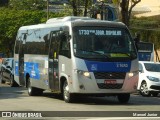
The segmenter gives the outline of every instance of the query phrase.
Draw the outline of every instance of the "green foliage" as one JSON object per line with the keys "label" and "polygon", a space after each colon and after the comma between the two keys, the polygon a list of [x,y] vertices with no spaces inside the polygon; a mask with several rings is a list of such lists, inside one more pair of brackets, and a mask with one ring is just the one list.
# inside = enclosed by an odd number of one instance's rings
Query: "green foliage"
{"label": "green foliage", "polygon": [[141,40],[147,42],[151,42],[155,44],[155,48],[158,49],[160,49],[160,44],[159,39],[160,41],[159,37],[160,39],[160,16],[154,16],[156,17],[152,17],[146,18],[147,17],[137,18],[133,18],[131,21],[131,25],[130,27],[133,33],[138,32],[141,34]]}
{"label": "green foliage", "polygon": [[[6,53],[12,52],[13,54],[13,49],[14,43],[18,29],[22,26],[37,24],[39,24],[45,22],[46,22],[46,12],[42,11],[28,10],[12,10],[5,8],[0,8],[0,51],[2,51]],[[60,17],[65,15],[63,14],[58,14],[50,13],[50,18],[53,17]]]}
{"label": "green foliage", "polygon": [[10,0],[9,5],[10,8],[18,10],[43,10],[45,8],[46,4],[47,3],[43,0]]}
{"label": "green foliage", "polygon": [[10,0],[0,0],[0,6],[7,6],[9,1]]}
{"label": "green foliage", "polygon": [[152,17],[146,18],[148,17],[144,17],[140,18],[135,18],[131,19],[130,23],[131,21],[131,24],[132,28],[134,26],[148,28],[157,28],[160,24],[160,17]]}
{"label": "green foliage", "polygon": [[[75,16],[86,16],[86,15],[85,11],[86,13],[88,9],[92,6],[93,2],[92,0],[69,0],[68,6],[72,9],[69,9],[72,10],[72,14]],[[71,13],[70,11],[68,12]]]}

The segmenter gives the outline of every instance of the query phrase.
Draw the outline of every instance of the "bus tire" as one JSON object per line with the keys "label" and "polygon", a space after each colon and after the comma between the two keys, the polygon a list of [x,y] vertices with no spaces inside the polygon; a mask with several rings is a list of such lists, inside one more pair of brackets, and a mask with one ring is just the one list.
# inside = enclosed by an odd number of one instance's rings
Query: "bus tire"
{"label": "bus tire", "polygon": [[128,102],[130,98],[130,94],[119,94],[118,97],[119,102],[122,103],[128,103]]}
{"label": "bus tire", "polygon": [[32,87],[31,85],[30,78],[28,78],[27,87],[28,91],[28,95],[31,96],[39,96],[43,94],[43,90],[38,88]]}
{"label": "bus tire", "polygon": [[69,91],[69,89],[67,81],[65,79],[63,86],[63,98],[66,103],[72,103],[73,101],[73,96]]}

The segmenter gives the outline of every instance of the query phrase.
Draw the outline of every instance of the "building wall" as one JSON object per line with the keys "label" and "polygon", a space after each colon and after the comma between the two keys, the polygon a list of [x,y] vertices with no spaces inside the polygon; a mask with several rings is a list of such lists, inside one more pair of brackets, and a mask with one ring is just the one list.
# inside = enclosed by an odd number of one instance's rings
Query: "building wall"
{"label": "building wall", "polygon": [[[160,61],[157,61],[156,58],[156,53],[154,53],[154,61],[156,62],[160,62]],[[160,60],[160,49],[158,50],[157,51],[159,58]]]}
{"label": "building wall", "polygon": [[134,16],[139,17],[147,17],[160,15],[160,0],[141,0],[141,2],[136,5],[133,9],[133,12],[138,13],[138,14]]}
{"label": "building wall", "polygon": [[140,0],[142,1],[135,6],[137,7],[141,6],[142,7],[146,7],[150,8],[151,11],[155,11],[160,10],[160,0]]}

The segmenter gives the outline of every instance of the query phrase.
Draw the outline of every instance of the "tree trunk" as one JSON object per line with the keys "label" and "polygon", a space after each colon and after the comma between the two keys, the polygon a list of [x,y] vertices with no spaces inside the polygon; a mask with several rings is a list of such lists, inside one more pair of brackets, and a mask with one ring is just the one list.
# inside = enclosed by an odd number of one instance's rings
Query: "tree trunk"
{"label": "tree trunk", "polygon": [[128,12],[129,0],[122,0],[121,5],[121,10],[122,18],[122,22],[128,26],[129,25]]}
{"label": "tree trunk", "polygon": [[129,20],[130,22],[131,13],[134,6],[135,8],[136,4],[137,4],[142,1],[140,0],[131,0],[132,2],[131,6],[129,7],[130,0],[122,0],[120,4],[121,8],[122,20],[122,22],[128,26],[129,26]]}
{"label": "tree trunk", "polygon": [[84,16],[87,16],[87,12],[88,4],[88,0],[85,0],[85,5],[84,12]]}
{"label": "tree trunk", "polygon": [[73,10],[73,16],[77,16],[77,3],[76,5],[77,1],[78,0],[72,0],[71,3]]}

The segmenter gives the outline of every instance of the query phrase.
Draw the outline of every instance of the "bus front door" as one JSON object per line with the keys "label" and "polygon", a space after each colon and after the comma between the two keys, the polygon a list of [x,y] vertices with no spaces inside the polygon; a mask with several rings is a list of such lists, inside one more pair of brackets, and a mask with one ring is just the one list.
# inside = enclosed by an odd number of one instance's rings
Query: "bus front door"
{"label": "bus front door", "polygon": [[59,38],[55,36],[57,35],[53,32],[51,32],[50,35],[50,40],[49,55],[49,86],[52,91],[58,91],[59,89],[59,80],[58,65],[58,60],[59,50],[58,52],[59,43],[57,39]]}
{"label": "bus front door", "polygon": [[19,81],[20,85],[25,86],[24,73],[24,50],[23,41],[24,41],[26,37],[23,35],[22,38],[23,38],[20,43],[19,46]]}

